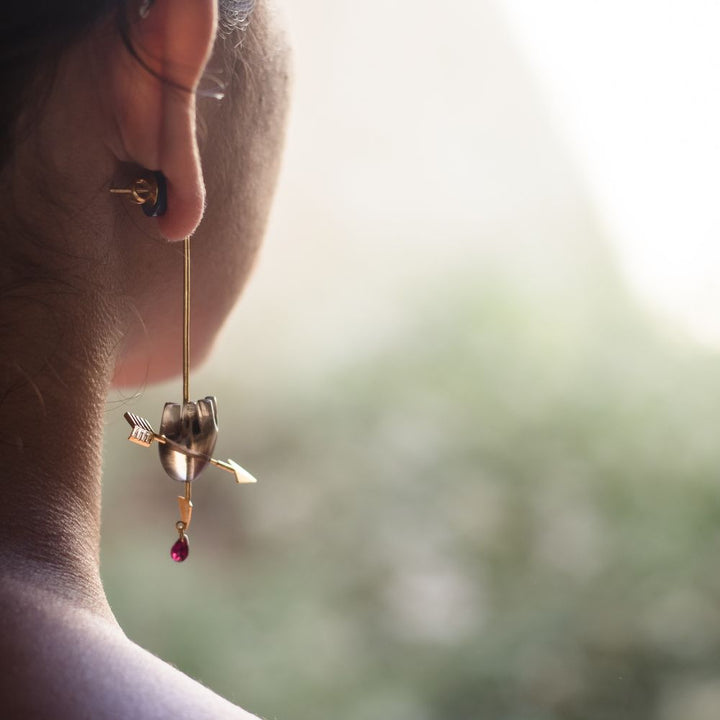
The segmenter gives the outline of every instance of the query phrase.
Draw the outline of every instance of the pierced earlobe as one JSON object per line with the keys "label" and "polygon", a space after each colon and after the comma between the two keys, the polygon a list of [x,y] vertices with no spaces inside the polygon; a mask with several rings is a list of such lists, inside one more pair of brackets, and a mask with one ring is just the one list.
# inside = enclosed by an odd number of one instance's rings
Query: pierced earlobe
{"label": "pierced earlobe", "polygon": [[142,206],[144,214],[149,217],[156,217],[164,215],[167,209],[167,182],[162,172],[152,171],[149,175],[136,179],[130,187],[124,188],[110,188],[110,193],[128,195],[131,202]]}

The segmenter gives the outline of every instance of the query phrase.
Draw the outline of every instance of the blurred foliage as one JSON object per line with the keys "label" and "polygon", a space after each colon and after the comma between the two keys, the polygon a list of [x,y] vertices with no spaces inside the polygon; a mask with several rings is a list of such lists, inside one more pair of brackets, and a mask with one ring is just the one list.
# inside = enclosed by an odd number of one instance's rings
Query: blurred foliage
{"label": "blurred foliage", "polygon": [[[264,718],[370,720],[604,720],[702,720],[716,717],[720,699],[720,452],[718,448],[720,369],[717,358],[668,336],[637,310],[610,272],[590,269],[574,281],[534,281],[490,268],[443,279],[406,300],[411,310],[390,344],[307,385],[278,393],[218,381],[222,432],[219,455],[231,454],[262,478],[258,487],[238,488],[217,475],[196,487],[191,559],[180,568],[167,558],[175,519],[174,488],[150,453],[114,442],[108,447],[103,564],[108,592],[119,619],[133,639]],[[168,392],[147,393],[139,407],[154,418]],[[113,420],[113,437],[125,431]]]}

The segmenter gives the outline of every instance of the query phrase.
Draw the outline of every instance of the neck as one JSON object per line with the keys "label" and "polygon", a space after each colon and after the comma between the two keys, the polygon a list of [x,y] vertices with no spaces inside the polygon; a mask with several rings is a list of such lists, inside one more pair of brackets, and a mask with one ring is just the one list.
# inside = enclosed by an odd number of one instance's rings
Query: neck
{"label": "neck", "polygon": [[0,465],[3,469],[0,493],[0,575],[40,585],[81,607],[111,617],[99,577],[102,415],[114,361],[112,352],[117,340],[109,336],[109,307],[101,302],[99,295],[58,283],[34,280],[6,285],[0,292]]}

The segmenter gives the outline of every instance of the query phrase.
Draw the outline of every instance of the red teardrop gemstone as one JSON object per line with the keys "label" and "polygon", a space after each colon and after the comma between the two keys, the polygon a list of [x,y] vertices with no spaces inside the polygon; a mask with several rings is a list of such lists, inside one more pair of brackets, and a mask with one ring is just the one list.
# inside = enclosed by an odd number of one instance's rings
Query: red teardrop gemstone
{"label": "red teardrop gemstone", "polygon": [[187,536],[177,540],[172,547],[170,553],[172,559],[176,562],[182,562],[186,560],[189,554],[189,546]]}

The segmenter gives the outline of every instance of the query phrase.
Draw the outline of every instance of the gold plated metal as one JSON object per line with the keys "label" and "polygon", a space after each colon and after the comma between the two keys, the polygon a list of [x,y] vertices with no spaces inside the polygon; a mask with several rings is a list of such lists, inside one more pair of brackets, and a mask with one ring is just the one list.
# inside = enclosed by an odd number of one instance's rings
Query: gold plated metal
{"label": "gold plated metal", "polygon": [[191,499],[191,483],[186,481],[186,489],[185,496],[178,496],[177,501],[178,499],[179,512],[181,520],[184,524],[185,529],[188,529],[191,521],[193,505]]}
{"label": "gold plated metal", "polygon": [[129,195],[131,201],[138,205],[142,205],[148,202],[152,205],[156,203],[158,198],[158,185],[156,179],[143,177],[134,181],[130,187],[126,188],[110,188],[110,192],[114,194],[122,194]]}
{"label": "gold plated metal", "polygon": [[128,187],[118,187],[110,188],[110,193],[127,196],[131,202],[141,206],[144,214],[149,217],[158,217],[164,215],[167,210],[167,201],[168,191],[167,180],[161,171],[146,171],[142,176],[138,178]]}
{"label": "gold plated metal", "polygon": [[128,412],[124,416],[132,427],[132,433],[128,439],[133,442],[143,447],[150,447],[155,437],[154,431],[146,420],[132,413]]}
{"label": "gold plated metal", "polygon": [[189,403],[189,358],[190,336],[190,238],[188,235],[184,241],[184,281],[183,304],[183,404]]}
{"label": "gold plated metal", "polygon": [[213,465],[228,472],[233,474],[237,484],[252,484],[257,483],[257,479],[239,465],[229,458],[228,461],[219,461],[210,457],[209,462]]}

